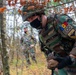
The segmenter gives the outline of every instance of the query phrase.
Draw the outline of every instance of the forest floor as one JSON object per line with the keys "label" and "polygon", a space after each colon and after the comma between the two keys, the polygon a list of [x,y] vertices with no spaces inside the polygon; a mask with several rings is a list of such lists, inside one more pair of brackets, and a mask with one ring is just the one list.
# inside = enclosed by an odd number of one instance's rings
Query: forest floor
{"label": "forest floor", "polygon": [[31,65],[29,65],[28,69],[26,66],[26,62],[24,56],[23,57],[18,59],[19,60],[15,59],[14,59],[12,63],[10,65],[10,75],[51,75],[51,70],[47,69],[46,63],[47,65],[46,60],[46,59],[43,53],[43,52],[40,51],[39,47],[37,47],[36,50],[36,57],[37,63],[34,63],[31,59]]}

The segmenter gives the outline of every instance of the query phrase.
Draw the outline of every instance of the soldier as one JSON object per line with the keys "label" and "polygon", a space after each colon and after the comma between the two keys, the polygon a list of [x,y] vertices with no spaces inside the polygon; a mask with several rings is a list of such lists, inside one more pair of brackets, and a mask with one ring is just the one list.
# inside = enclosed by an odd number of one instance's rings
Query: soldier
{"label": "soldier", "polygon": [[[41,45],[41,50],[45,53],[47,60],[47,65],[48,69],[53,69],[51,70],[58,69],[58,75],[75,75],[76,73],[76,48],[75,50],[76,46],[76,42],[75,40],[76,38],[76,33],[75,35],[76,29],[74,28],[74,24],[75,26],[76,24],[70,17],[65,14],[60,15],[58,14],[52,14],[51,16],[47,17],[44,12],[45,10],[44,11],[44,6],[39,3],[37,4],[34,3],[34,4],[30,2],[29,4],[27,1],[27,4],[23,6],[22,13],[23,11],[22,15],[23,21],[29,21],[31,26],[39,30],[39,38]],[[36,8],[28,10],[28,7],[32,7],[32,6]],[[27,14],[24,14],[24,12],[27,12]],[[55,55],[50,54],[52,53]],[[53,73],[51,74],[53,75]],[[40,7],[37,7],[38,6]],[[54,73],[55,75],[55,72]]]}
{"label": "soldier", "polygon": [[35,51],[37,50],[35,50],[36,38],[33,37],[35,36],[31,36],[31,49],[30,47],[31,51],[30,49],[31,53],[30,55],[32,59],[35,63],[37,63],[36,58],[35,52],[36,53]]}
{"label": "soldier", "polygon": [[21,38],[21,42],[23,49],[24,54],[26,59],[27,66],[25,67],[27,67],[31,64],[30,60],[30,56],[34,62],[37,63],[35,56],[34,44],[35,42],[33,36],[32,38],[32,34],[31,36],[29,32],[28,34],[28,29],[26,25],[24,28],[24,34]]}

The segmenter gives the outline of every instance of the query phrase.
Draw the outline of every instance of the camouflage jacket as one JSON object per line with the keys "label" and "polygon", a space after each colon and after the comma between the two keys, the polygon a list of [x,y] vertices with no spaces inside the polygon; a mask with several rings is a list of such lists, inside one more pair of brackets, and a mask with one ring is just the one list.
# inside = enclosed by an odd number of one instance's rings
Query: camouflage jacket
{"label": "camouflage jacket", "polygon": [[28,34],[25,33],[21,38],[20,42],[21,42],[22,45],[27,44],[25,45],[29,46],[36,43],[36,40],[34,39],[32,39],[32,35]]}
{"label": "camouflage jacket", "polygon": [[51,17],[53,16],[48,17],[48,21],[46,27],[39,32],[39,36],[40,42],[44,45],[43,48],[47,48],[47,49],[44,49],[47,50],[48,49],[51,53],[51,51],[53,51],[61,55],[62,56],[63,55],[64,56],[69,54],[70,53],[74,55],[76,55],[76,53],[75,46],[76,48],[75,38],[71,38],[72,36],[72,35],[76,37],[75,33],[76,31],[75,27],[74,26],[75,23],[72,21],[68,21],[72,19],[69,19],[69,17],[67,17],[67,15],[58,16],[58,14],[55,18],[55,16]]}

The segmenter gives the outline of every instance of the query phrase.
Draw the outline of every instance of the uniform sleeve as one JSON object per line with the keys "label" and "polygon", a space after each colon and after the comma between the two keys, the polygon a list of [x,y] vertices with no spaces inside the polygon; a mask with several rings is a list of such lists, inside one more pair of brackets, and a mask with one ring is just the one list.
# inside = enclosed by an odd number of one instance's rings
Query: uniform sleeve
{"label": "uniform sleeve", "polygon": [[72,36],[70,36],[70,38],[75,39],[75,42],[71,52],[69,53],[71,54],[75,56],[76,56],[76,28],[75,29],[75,30]]}
{"label": "uniform sleeve", "polygon": [[34,37],[34,42],[36,45],[37,41]]}
{"label": "uniform sleeve", "polygon": [[22,45],[23,41],[23,37],[21,37],[20,42]]}
{"label": "uniform sleeve", "polygon": [[38,43],[37,42],[36,38],[33,36],[31,36],[31,40],[32,39],[34,44]]}
{"label": "uniform sleeve", "polygon": [[71,52],[69,53],[71,54],[75,56],[76,56],[76,39],[75,42]]}
{"label": "uniform sleeve", "polygon": [[[75,40],[74,46],[73,47],[70,53],[71,54],[75,56],[76,56],[76,35],[72,36],[73,37],[70,36],[69,38]],[[68,39],[68,37],[61,32],[59,30],[59,35],[60,33],[61,37],[66,38]]]}

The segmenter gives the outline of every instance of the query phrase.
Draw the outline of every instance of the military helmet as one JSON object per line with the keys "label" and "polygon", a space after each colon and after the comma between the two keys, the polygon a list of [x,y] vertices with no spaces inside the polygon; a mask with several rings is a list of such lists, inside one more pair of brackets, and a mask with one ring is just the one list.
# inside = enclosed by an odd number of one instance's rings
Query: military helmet
{"label": "military helmet", "polygon": [[22,18],[24,22],[27,18],[28,18],[32,16],[36,13],[41,13],[45,10],[44,7],[46,6],[40,3],[37,3],[33,2],[35,3],[29,2],[28,2],[23,6],[22,11]]}

